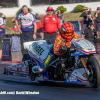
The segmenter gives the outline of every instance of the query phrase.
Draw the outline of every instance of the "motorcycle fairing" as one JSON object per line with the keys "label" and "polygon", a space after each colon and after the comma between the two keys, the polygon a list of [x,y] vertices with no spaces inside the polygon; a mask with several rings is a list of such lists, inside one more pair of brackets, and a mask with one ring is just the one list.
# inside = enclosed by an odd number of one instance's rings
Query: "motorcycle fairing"
{"label": "motorcycle fairing", "polygon": [[[30,52],[29,55],[33,58],[36,63],[37,61],[37,67],[38,65],[40,69],[45,69],[41,72],[39,73],[45,73],[46,72],[48,67],[47,67],[50,63],[54,61],[55,57],[54,55],[53,57],[53,55],[49,53],[46,59],[42,62],[41,62],[37,59],[33,56],[35,55],[32,55]],[[38,69],[33,69],[36,70]],[[49,59],[49,57],[50,57],[50,58]]]}
{"label": "motorcycle fairing", "polygon": [[85,68],[81,68],[79,69],[75,69],[66,81],[66,83],[74,83],[87,82],[88,81],[87,77],[84,77],[85,72],[86,73],[84,69]]}
{"label": "motorcycle fairing", "polygon": [[[87,77],[84,77],[84,74],[86,74],[84,68],[76,69],[72,73],[68,78],[68,79],[65,81],[66,83],[81,83],[81,82],[88,82],[88,80]],[[40,75],[39,74],[37,78],[38,81],[51,81],[51,80],[49,80],[49,77],[48,77],[48,72],[45,73],[43,74],[40,74]],[[61,81],[64,82],[64,81]],[[53,80],[52,81],[53,81]]]}
{"label": "motorcycle fairing", "polygon": [[95,46],[89,41],[85,39],[73,39],[72,42],[74,44],[76,52],[72,53],[71,56],[79,56],[86,55],[94,53],[96,53]]}
{"label": "motorcycle fairing", "polygon": [[49,80],[48,73],[47,72],[43,74],[43,79],[44,81],[48,81]]}
{"label": "motorcycle fairing", "polygon": [[49,81],[48,72],[47,72],[43,74],[39,74],[37,78],[38,81]]}
{"label": "motorcycle fairing", "polygon": [[[51,48],[53,44],[49,45],[47,44],[45,40],[41,40],[43,41],[36,41],[24,43],[25,48],[28,50],[29,54],[37,63],[37,64],[43,68],[44,68],[44,64],[48,56],[49,54],[50,56],[50,48]],[[96,51],[94,45],[90,42],[84,39],[73,39],[72,42],[74,44],[76,51],[76,53],[72,53],[74,57],[75,55],[76,57],[82,55],[87,55],[92,53],[96,53]],[[79,68],[81,69],[75,69],[65,82],[68,83],[75,83],[86,82],[87,80],[87,78],[85,77],[83,77],[83,75],[85,72],[84,68]],[[42,81],[46,80],[47,81],[49,80],[50,81],[48,77],[48,74],[40,74],[37,79],[39,80],[41,78]],[[41,51],[42,49],[42,52],[39,52],[39,50]],[[50,63],[49,61],[48,65]]]}
{"label": "motorcycle fairing", "polygon": [[38,64],[41,69],[45,69],[46,70],[42,70],[44,71],[40,73],[42,73],[46,72],[47,68],[46,68],[55,58],[55,56],[51,55],[53,54],[50,54],[52,46],[54,45],[52,44],[50,44],[48,45],[45,40],[41,40],[43,41],[38,41],[28,42],[24,43],[24,47],[28,52],[30,56],[34,59],[37,64],[37,66]]}
{"label": "motorcycle fairing", "polygon": [[26,49],[32,53],[36,59],[40,61],[41,62],[43,62],[46,58],[50,50],[48,48],[47,50],[47,46],[49,48],[51,48],[53,44],[50,44],[48,45],[45,40],[40,40],[42,41],[38,41],[26,42],[23,44],[25,49]]}
{"label": "motorcycle fairing", "polygon": [[72,52],[71,56],[78,56],[87,55],[87,53],[85,53],[80,50],[74,49],[77,51],[73,53]]}

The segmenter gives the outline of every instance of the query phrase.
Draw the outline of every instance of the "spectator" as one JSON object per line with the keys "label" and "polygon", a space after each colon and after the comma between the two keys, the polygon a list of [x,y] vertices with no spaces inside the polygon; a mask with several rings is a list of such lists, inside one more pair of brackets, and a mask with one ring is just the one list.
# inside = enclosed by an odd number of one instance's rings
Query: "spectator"
{"label": "spectator", "polygon": [[87,17],[86,22],[87,20],[87,26],[85,27],[88,27],[90,22],[94,23],[93,22],[93,18],[90,13],[89,15],[88,13]]}
{"label": "spectator", "polygon": [[100,7],[97,7],[97,10],[95,14],[94,15],[94,16],[96,20],[96,26],[97,34],[99,34],[100,30]]}
{"label": "spectator", "polygon": [[41,19],[41,28],[43,28],[44,35],[44,39],[56,38],[57,34],[57,29],[60,30],[61,26],[59,19],[56,15],[53,14],[54,10],[52,7],[48,7],[46,11],[47,13],[47,15],[43,16]]}
{"label": "spectator", "polygon": [[[14,24],[13,29],[15,32],[15,34],[20,34],[20,33],[15,23],[16,17],[12,19],[12,21]],[[18,24],[20,28],[20,21],[18,21]]]}
{"label": "spectator", "polygon": [[59,19],[61,23],[62,26],[64,18],[64,17],[60,10],[57,10],[55,13]]}
{"label": "spectator", "polygon": [[2,63],[2,53],[3,41],[3,30],[4,30],[6,26],[5,25],[4,19],[1,17],[0,18],[0,63]]}
{"label": "spectator", "polygon": [[[0,13],[0,18],[1,16],[4,20],[5,26],[6,24],[6,19],[7,17],[2,13]],[[6,34],[6,27],[3,31],[4,34]]]}
{"label": "spectator", "polygon": [[42,33],[40,27],[40,22],[41,18],[39,17],[38,13],[35,15],[37,27],[37,31],[36,35],[37,39],[38,40],[42,39],[43,35],[43,31]]}
{"label": "spectator", "polygon": [[82,33],[82,38],[84,38],[93,43],[94,43],[94,39],[98,38],[97,37],[97,33],[95,29],[94,30],[94,25],[91,21],[89,24],[89,27],[86,29],[85,30],[83,34]]}
{"label": "spectator", "polygon": [[[37,27],[35,17],[32,13],[29,12],[29,9],[25,4],[22,8],[22,13],[20,13],[17,17],[15,22],[17,27],[18,27],[18,31],[19,30],[21,34],[20,33],[21,37],[21,41],[22,49],[23,60],[26,60],[23,58],[27,56],[24,55],[27,55],[27,51],[24,49],[23,44],[24,42],[33,41],[33,38],[35,40],[36,39],[36,35]],[[19,27],[18,22],[19,21],[21,21],[21,28]]]}
{"label": "spectator", "polygon": [[[81,21],[83,16],[84,25],[83,26],[83,27],[82,31],[83,33],[86,28],[89,22],[88,19],[88,15],[92,14],[91,13],[91,8],[85,7],[84,6],[84,10],[85,10],[80,16]],[[88,10],[89,10],[89,11],[88,12]]]}
{"label": "spectator", "polygon": [[35,16],[36,20],[41,20],[41,19],[38,14],[37,12]]}
{"label": "spectator", "polygon": [[7,17],[2,13],[0,13],[0,18],[1,16],[4,20],[6,25],[6,19]]}

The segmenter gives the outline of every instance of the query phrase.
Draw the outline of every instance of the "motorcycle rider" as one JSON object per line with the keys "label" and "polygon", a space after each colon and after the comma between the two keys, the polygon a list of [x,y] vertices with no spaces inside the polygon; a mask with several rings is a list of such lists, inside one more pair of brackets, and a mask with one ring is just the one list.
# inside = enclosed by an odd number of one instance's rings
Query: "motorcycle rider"
{"label": "motorcycle rider", "polygon": [[[54,53],[55,55],[59,56],[62,54],[58,52],[60,51],[58,50],[60,50],[62,46],[66,46],[70,48],[71,44],[71,41],[74,37],[76,39],[80,39],[80,36],[78,34],[74,33],[74,28],[73,24],[72,24],[69,22],[64,22],[66,23],[62,24],[61,30],[59,34],[57,36],[55,40],[54,47],[53,45]],[[36,70],[39,71],[39,69],[43,70],[42,71],[42,73],[46,71],[45,70],[49,67],[48,66],[50,63],[50,61],[51,63],[54,58],[53,59],[52,54],[49,54],[46,59],[44,63],[44,68],[42,69],[40,68],[39,67],[39,66],[35,68],[34,66],[33,69],[33,70],[31,74],[31,81],[34,81],[35,79],[35,78],[36,73],[37,75]],[[39,75],[41,73],[40,71]]]}
{"label": "motorcycle rider", "polygon": [[[69,22],[64,22],[66,23],[62,24],[61,31],[60,32],[57,36],[55,40],[54,47],[53,45],[54,54],[58,56],[59,56],[62,54],[58,51],[60,50],[62,46],[66,46],[70,48],[71,46],[72,41],[71,43],[71,41],[73,38],[78,39],[82,38],[77,34],[74,32],[74,28],[73,24],[72,24]],[[36,76],[37,75],[41,73],[44,73],[48,67],[48,66],[52,60],[54,60],[54,58],[52,56],[52,54],[49,54],[46,59],[44,63],[44,68],[40,68],[42,67],[38,66],[39,67],[35,66],[37,67],[33,66],[31,75],[30,78],[31,76],[31,81],[34,81]],[[40,73],[37,73],[38,72]]]}
{"label": "motorcycle rider", "polygon": [[69,22],[64,22],[66,23],[62,24],[61,31],[57,36],[55,40],[54,47],[54,54],[58,55],[56,56],[62,55],[59,53],[59,49],[60,50],[62,46],[66,46],[70,48],[72,42],[71,41],[73,38],[78,39],[80,39],[80,36],[74,32],[74,28],[73,24],[72,24]]}

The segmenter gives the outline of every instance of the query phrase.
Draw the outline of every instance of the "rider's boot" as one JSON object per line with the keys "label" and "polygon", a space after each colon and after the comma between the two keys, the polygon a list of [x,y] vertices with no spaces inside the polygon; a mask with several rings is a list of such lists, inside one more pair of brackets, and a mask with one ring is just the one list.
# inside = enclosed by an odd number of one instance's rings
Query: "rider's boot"
{"label": "rider's boot", "polygon": [[39,75],[39,73],[40,73],[44,70],[38,65],[35,66],[34,67],[33,65],[32,70],[30,75],[31,81],[35,81],[35,77]]}
{"label": "rider's boot", "polygon": [[[45,61],[43,66],[42,67],[38,65],[36,65],[32,67],[31,80],[33,80],[34,81],[36,76],[40,74],[41,73],[45,73],[47,70],[48,66],[52,59],[56,58],[52,56],[54,55],[49,54],[51,55],[48,55]],[[43,69],[43,67],[44,67],[44,68]]]}

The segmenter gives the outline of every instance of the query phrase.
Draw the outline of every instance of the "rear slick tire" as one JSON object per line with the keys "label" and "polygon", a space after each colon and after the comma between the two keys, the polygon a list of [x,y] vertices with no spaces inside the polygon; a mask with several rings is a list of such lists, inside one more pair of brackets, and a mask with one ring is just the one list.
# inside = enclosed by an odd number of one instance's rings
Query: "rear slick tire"
{"label": "rear slick tire", "polygon": [[87,69],[89,70],[90,74],[88,77],[88,80],[90,84],[93,88],[98,88],[100,85],[100,69],[99,64],[96,58],[94,57],[90,57],[87,61]]}

